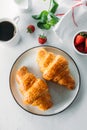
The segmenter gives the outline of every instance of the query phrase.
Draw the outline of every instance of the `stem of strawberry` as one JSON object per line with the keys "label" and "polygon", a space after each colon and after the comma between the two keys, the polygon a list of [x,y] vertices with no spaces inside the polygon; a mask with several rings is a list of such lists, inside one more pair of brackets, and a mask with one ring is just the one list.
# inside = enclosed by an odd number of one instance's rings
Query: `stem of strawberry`
{"label": "stem of strawberry", "polygon": [[87,33],[83,32],[81,32],[80,35],[86,38],[87,38]]}

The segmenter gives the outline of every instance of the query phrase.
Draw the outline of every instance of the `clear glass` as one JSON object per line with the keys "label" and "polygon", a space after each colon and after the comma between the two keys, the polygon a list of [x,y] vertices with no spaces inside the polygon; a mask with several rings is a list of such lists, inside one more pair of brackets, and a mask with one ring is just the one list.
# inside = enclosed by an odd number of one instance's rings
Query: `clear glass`
{"label": "clear glass", "polygon": [[14,1],[20,10],[24,12],[29,11],[32,9],[32,1],[30,0],[14,0]]}

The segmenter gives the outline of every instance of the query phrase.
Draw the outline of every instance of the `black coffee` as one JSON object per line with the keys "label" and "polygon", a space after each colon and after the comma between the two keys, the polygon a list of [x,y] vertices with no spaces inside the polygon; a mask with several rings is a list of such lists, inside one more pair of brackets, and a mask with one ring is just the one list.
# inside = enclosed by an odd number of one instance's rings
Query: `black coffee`
{"label": "black coffee", "polygon": [[14,35],[15,31],[15,28],[13,24],[7,21],[3,21],[5,22],[0,22],[0,40],[5,41],[7,41],[11,39],[15,34]]}

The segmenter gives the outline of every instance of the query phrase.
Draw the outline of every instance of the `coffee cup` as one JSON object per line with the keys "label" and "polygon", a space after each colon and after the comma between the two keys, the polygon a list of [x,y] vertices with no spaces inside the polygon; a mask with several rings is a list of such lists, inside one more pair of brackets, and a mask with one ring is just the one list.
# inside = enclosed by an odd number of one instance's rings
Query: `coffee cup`
{"label": "coffee cup", "polygon": [[19,42],[20,38],[20,34],[17,26],[17,22],[19,21],[19,17],[15,17],[14,20],[7,18],[0,19],[0,44],[4,46],[13,46],[17,44]]}

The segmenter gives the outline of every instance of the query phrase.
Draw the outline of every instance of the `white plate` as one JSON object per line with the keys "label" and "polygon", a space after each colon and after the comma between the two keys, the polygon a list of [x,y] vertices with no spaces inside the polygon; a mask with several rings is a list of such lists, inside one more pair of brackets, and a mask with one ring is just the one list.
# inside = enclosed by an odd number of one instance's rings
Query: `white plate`
{"label": "white plate", "polygon": [[14,63],[11,70],[10,75],[9,82],[10,80],[10,86],[11,92],[18,105],[20,106],[25,110],[31,113],[38,115],[53,115],[61,112],[67,108],[67,107],[71,105],[78,93],[80,84],[80,74],[77,66],[73,59],[65,52],[64,51],[54,47],[50,46],[43,46],[43,48],[44,48],[48,51],[52,52],[56,54],[60,54],[67,58],[67,59],[69,63],[69,67],[71,72],[75,79],[76,85],[75,89],[73,90],[72,91],[60,86],[56,84],[51,82],[47,82],[49,87],[50,92],[52,96],[52,99],[54,104],[52,108],[48,110],[43,112],[37,109],[36,107],[32,106],[28,106],[28,107],[23,104],[22,101],[21,96],[18,90],[18,85],[17,85],[15,77],[17,69],[24,65],[28,67],[29,71],[33,73],[38,77],[42,78],[42,73],[41,73],[38,65],[36,61],[36,58],[38,50],[42,47],[41,46],[37,47],[36,47],[29,49],[20,55]]}

